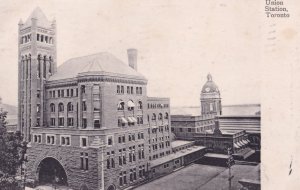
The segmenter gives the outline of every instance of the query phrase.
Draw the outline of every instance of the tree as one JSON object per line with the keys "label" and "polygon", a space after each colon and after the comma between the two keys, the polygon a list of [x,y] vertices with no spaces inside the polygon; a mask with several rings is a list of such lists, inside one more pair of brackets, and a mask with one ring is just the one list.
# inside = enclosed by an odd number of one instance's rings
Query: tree
{"label": "tree", "polygon": [[25,155],[27,147],[27,143],[23,141],[23,138],[20,132],[11,133],[7,132],[6,125],[7,124],[6,119],[7,112],[0,110],[0,188],[1,190],[10,189],[19,189],[19,186],[17,182],[16,177],[20,168],[24,162],[25,160]]}

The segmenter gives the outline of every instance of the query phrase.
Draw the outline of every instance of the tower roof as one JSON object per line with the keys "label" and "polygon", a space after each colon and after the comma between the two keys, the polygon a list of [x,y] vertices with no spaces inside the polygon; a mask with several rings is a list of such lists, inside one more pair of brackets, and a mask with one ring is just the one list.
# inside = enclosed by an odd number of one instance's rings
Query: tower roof
{"label": "tower roof", "polygon": [[216,84],[214,82],[212,78],[212,75],[209,73],[207,76],[207,81],[202,88],[201,94],[210,93],[218,93],[218,94],[220,93],[218,88]]}
{"label": "tower roof", "polygon": [[146,80],[144,76],[133,69],[111,54],[106,52],[102,52],[96,54],[75,58],[73,58],[65,62],[60,66],[58,68],[57,73],[50,77],[50,81],[65,79],[69,79],[74,78],[78,76],[99,75],[106,75],[119,76],[129,78],[136,78]]}
{"label": "tower roof", "polygon": [[32,19],[36,19],[37,21],[37,25],[42,27],[49,28],[51,27],[51,23],[47,18],[43,12],[39,7],[36,7],[32,12],[31,14],[26,21],[24,25],[25,26],[31,26],[32,22]]}

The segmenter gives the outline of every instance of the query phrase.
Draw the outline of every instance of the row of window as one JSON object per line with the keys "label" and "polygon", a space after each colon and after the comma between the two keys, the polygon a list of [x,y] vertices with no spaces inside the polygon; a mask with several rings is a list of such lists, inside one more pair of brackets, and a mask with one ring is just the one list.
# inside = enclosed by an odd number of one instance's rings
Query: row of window
{"label": "row of window", "polygon": [[[41,34],[37,34],[36,39],[36,40],[40,42],[44,42],[49,44],[53,44],[54,42],[53,37],[48,36]],[[23,36],[22,35],[20,43],[23,44],[30,42],[32,40],[31,38],[31,34],[28,34]]]}
{"label": "row of window", "polygon": [[169,131],[169,127],[167,124],[166,126],[162,126],[156,127],[158,126],[152,126],[151,130],[149,127],[148,129],[148,133],[149,135],[151,131],[153,133],[151,134],[156,134],[157,132],[158,131],[162,133],[165,131],[169,132],[167,131]]}
{"label": "row of window", "polygon": [[[71,144],[71,136],[69,135],[60,135],[60,140],[59,144],[63,146],[70,146]],[[56,135],[52,134],[46,134],[46,144],[51,145],[55,145],[56,143]],[[87,147],[88,145],[88,137],[80,137],[80,147]],[[42,135],[40,134],[33,134],[33,142],[36,143],[42,143]]]}
{"label": "row of window", "polygon": [[[152,138],[152,142],[154,143],[158,141],[158,140],[161,141],[168,140],[171,138],[168,136],[164,136],[166,137],[161,137],[157,138],[156,136],[156,138]],[[151,141],[149,138],[149,143],[150,145]]]}
{"label": "row of window", "polygon": [[143,117],[142,115],[138,115],[137,118],[130,116],[132,117],[126,117],[128,118],[123,117],[119,117],[118,120],[118,127],[122,127],[126,126],[127,123],[129,127],[130,126],[134,126],[136,122],[138,125],[143,124]]}
{"label": "row of window", "polygon": [[[127,174],[126,176],[127,172],[125,171],[121,172],[120,171],[119,178],[119,184],[120,186],[127,185]],[[129,182],[132,183],[136,181],[137,179],[137,168],[132,168],[134,169],[130,169],[129,176]],[[139,169],[138,174],[139,178],[144,178],[146,174],[145,165],[141,165],[143,166],[139,166]]]}
{"label": "row of window", "polygon": [[169,106],[169,104],[162,104],[148,103],[148,109],[164,108],[168,108]]}
{"label": "row of window", "polygon": [[[159,149],[164,149],[165,147],[167,147],[165,148],[170,147],[170,142],[168,141],[164,142],[166,143],[162,142],[161,142],[157,144],[153,144],[152,146],[152,150],[155,151]],[[158,147],[159,145],[159,148]],[[150,149],[149,150],[150,152]]]}
{"label": "row of window", "polygon": [[78,95],[78,90],[77,88],[75,89],[67,89],[53,90],[49,91],[49,97],[51,98],[55,98],[56,96],[56,91],[57,93],[57,97],[77,97]]}
{"label": "row of window", "polygon": [[[60,145],[65,146],[70,146],[71,144],[71,137],[68,135],[61,135],[60,138]],[[46,137],[46,144],[51,145],[55,145],[56,143],[56,135],[47,134]],[[42,135],[40,134],[33,134],[33,142],[36,143],[40,143],[38,144],[42,143]]]}
{"label": "row of window", "polygon": [[155,154],[151,157],[150,155],[149,157],[150,162],[152,160],[159,159],[157,158],[165,156],[165,154],[168,155],[172,152],[170,151],[166,151],[166,153],[164,152],[158,153],[160,154]]}
{"label": "row of window", "polygon": [[[159,121],[163,120],[163,114],[161,113],[158,114],[158,117],[157,117],[155,113],[153,113],[151,119],[152,121],[156,121],[158,119]],[[164,119],[168,119],[167,120],[169,119],[169,115],[168,112],[165,112]],[[148,122],[149,120],[149,114],[148,116]]]}
{"label": "row of window", "polygon": [[[94,111],[100,111],[100,101],[94,101],[93,108],[94,106]],[[70,101],[67,105],[67,110],[68,112],[72,112],[74,109],[74,107],[72,103]],[[58,106],[58,112],[64,112],[64,105],[63,103],[59,103]],[[82,111],[87,111],[87,106],[86,101],[82,101],[82,108],[81,106]],[[52,103],[50,105],[50,112],[53,113],[55,112],[55,105],[56,104]]]}
{"label": "row of window", "polygon": [[[124,86],[120,85],[117,85],[117,94],[122,94],[126,93],[124,91]],[[132,86],[127,86],[127,94],[134,94],[134,87]],[[137,95],[141,95],[142,93],[142,87],[135,87],[135,92]]]}
{"label": "row of window", "polygon": [[[125,135],[121,135],[123,136],[119,136],[118,139],[118,143],[124,143],[126,142]],[[136,138],[135,134],[130,134],[128,135],[128,139],[129,143],[131,141],[135,141],[135,136]],[[143,132],[139,132],[137,135],[137,139],[140,140],[140,139],[144,139],[144,134]]]}
{"label": "row of window", "polygon": [[[129,111],[133,111],[135,106],[134,102],[131,100],[130,99],[127,103],[128,112]],[[117,106],[117,110],[122,111],[120,110],[125,110],[125,102],[122,100],[120,100]],[[143,109],[142,101],[138,101],[138,105],[137,109],[139,109],[139,110]]]}

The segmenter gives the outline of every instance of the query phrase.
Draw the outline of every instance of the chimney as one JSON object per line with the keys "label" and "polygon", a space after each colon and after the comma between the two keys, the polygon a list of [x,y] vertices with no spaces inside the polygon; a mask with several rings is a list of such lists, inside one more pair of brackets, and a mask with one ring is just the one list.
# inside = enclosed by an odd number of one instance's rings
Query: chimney
{"label": "chimney", "polygon": [[137,71],[137,49],[127,49],[128,58],[128,62],[130,67]]}

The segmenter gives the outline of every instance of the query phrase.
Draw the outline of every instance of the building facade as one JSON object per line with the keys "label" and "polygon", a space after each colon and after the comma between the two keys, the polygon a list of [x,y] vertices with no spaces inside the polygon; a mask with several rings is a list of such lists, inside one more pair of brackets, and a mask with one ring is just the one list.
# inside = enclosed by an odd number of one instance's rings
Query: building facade
{"label": "building facade", "polygon": [[26,169],[27,182],[34,186],[43,183],[54,183],[69,186],[74,189],[122,189],[145,180],[151,167],[149,161],[163,157],[171,153],[170,139],[169,98],[153,98],[147,97],[147,79],[137,71],[137,49],[127,49],[129,66],[107,52],[70,59],[57,68],[56,57],[56,30],[55,21],[50,22],[39,8],[36,8],[24,24],[21,20],[19,26],[19,103],[18,128],[29,142],[29,148],[27,153],[28,161]]}

